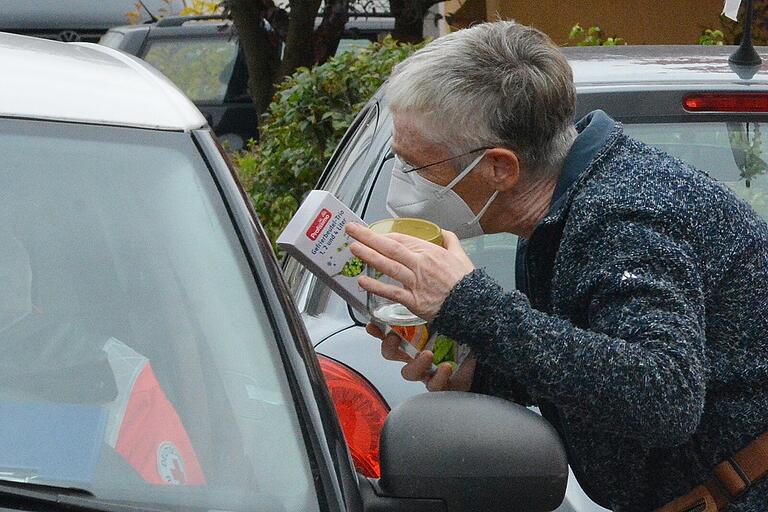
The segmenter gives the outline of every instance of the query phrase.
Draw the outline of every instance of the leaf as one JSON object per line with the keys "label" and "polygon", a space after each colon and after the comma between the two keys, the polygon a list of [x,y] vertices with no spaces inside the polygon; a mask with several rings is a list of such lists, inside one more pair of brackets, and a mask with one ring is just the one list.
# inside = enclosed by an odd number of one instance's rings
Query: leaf
{"label": "leaf", "polygon": [[583,34],[583,30],[581,26],[577,23],[577,24],[573,26],[571,30],[569,35],[569,39],[572,40],[576,39],[582,35]]}

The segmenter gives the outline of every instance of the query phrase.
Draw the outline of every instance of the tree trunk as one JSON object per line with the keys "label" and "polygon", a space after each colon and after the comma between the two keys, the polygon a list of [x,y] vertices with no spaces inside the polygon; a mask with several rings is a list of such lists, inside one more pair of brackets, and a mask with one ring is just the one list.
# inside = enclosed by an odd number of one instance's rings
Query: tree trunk
{"label": "tree trunk", "polygon": [[265,27],[264,18],[266,3],[260,0],[229,0],[228,4],[237,32],[248,70],[248,86],[250,96],[259,115],[266,112],[272,97],[274,84],[279,64],[278,48],[276,38],[270,36]]}
{"label": "tree trunk", "polygon": [[327,0],[321,23],[313,35],[314,49],[314,63],[319,64],[323,63],[335,54],[338,48],[339,42],[344,33],[344,29],[349,17],[349,0]]}
{"label": "tree trunk", "polygon": [[314,61],[313,35],[315,19],[320,6],[321,0],[290,0],[289,24],[286,45],[280,70],[280,77],[289,75],[298,68],[303,66],[308,67],[312,65]]}
{"label": "tree trunk", "polygon": [[445,0],[390,0],[390,10],[395,19],[395,27],[392,35],[396,40],[406,42],[420,42],[424,39],[423,28],[424,18],[430,7]]}

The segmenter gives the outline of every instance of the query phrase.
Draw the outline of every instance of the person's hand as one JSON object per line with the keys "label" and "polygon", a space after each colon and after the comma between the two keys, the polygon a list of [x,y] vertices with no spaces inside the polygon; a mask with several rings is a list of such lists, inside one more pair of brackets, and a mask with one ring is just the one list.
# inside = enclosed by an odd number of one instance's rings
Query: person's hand
{"label": "person's hand", "polygon": [[400,337],[391,332],[386,335],[374,324],[368,324],[366,329],[369,334],[382,340],[381,351],[384,358],[388,360],[406,362],[401,371],[404,380],[425,382],[428,391],[443,391],[447,390],[460,391],[469,391],[472,383],[476,362],[471,356],[467,358],[454,374],[449,363],[441,363],[434,375],[428,375],[433,359],[432,351],[422,351],[416,358],[412,358],[400,348]]}
{"label": "person's hand", "polygon": [[378,234],[359,224],[348,224],[345,231],[356,240],[349,248],[353,254],[378,271],[402,283],[402,287],[382,282],[364,275],[358,277],[358,283],[365,290],[405,306],[410,311],[424,320],[430,321],[437,315],[443,303],[457,283],[465,276],[474,270],[474,266],[462,248],[455,234],[446,230],[442,231],[444,247],[411,236],[395,233],[383,235]]}

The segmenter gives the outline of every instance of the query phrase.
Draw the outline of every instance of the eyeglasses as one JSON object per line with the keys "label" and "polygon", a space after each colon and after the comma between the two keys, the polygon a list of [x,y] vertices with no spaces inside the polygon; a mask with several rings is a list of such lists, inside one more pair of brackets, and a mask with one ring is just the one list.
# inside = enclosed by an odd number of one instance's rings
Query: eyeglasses
{"label": "eyeglasses", "polygon": [[[401,171],[404,173],[408,173],[421,170],[426,168],[445,163],[450,161],[461,157],[470,155],[479,151],[483,151],[485,150],[492,149],[492,146],[487,146],[474,149],[467,152],[422,166],[416,167],[411,166],[404,161],[402,162],[407,166]],[[402,161],[398,155],[391,153],[392,157],[400,159]]]}

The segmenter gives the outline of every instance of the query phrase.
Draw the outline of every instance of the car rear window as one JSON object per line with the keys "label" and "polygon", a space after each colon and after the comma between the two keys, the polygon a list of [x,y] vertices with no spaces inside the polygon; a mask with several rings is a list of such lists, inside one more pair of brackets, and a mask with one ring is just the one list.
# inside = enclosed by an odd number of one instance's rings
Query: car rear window
{"label": "car rear window", "polygon": [[763,122],[734,120],[726,122],[692,122],[629,124],[623,126],[628,135],[673,155],[708,173],[712,177],[728,186],[749,203],[763,218],[768,218],[768,203],[765,196],[768,191],[768,167],[766,149],[768,132],[762,133],[768,128]]}
{"label": "car rear window", "polygon": [[198,37],[179,39],[155,39],[150,41],[142,58],[156,68],[172,81],[195,103],[210,104],[220,104],[224,101],[237,58],[238,44],[236,39],[225,37]]}

